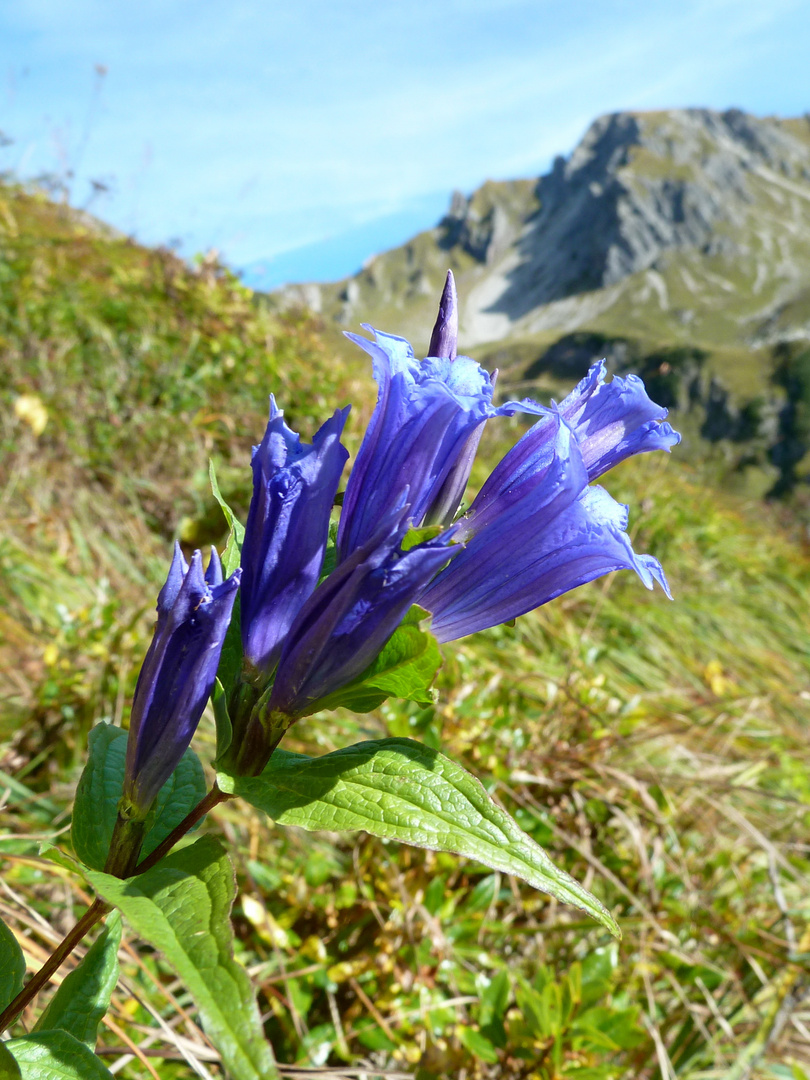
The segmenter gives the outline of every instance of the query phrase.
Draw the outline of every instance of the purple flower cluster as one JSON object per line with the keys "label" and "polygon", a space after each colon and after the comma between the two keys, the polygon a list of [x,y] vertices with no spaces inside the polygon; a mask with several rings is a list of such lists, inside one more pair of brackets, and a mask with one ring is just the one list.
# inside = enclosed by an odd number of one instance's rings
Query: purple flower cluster
{"label": "purple flower cluster", "polygon": [[[630,455],[673,447],[681,438],[665,421],[666,410],[651,402],[637,376],[605,380],[604,364],[595,364],[569,397],[547,408],[530,401],[493,405],[494,379],[470,358],[457,355],[458,307],[452,273],[448,275],[427,358],[419,362],[406,340],[370,329],[374,340],[347,335],[372,357],[378,400],[347,484],[335,539],[334,568],[322,581],[332,510],[348,453],[339,442],[349,409],[336,411],[307,446],[286,424],[273,399],[264,438],[253,454],[253,491],[242,552],[241,591],[242,685],[252,687],[245,716],[234,716],[234,739],[244,746],[232,758],[242,769],[260,769],[287,727],[363,674],[416,601],[432,614],[432,630],[440,641],[449,641],[511,619],[616,568],[634,570],[649,589],[655,580],[669,593],[663,570],[651,555],[636,555],[626,532],[627,510],[592,482]],[[198,552],[188,568],[178,551],[158,603],[158,625],[136,690],[126,772],[131,796],[140,805],[153,798],[187,745],[212,687],[240,573],[223,582],[215,552],[204,577]],[[486,421],[520,411],[536,416],[536,422],[496,466],[465,514],[455,521]],[[403,544],[408,530],[434,524],[440,531],[421,543]]]}

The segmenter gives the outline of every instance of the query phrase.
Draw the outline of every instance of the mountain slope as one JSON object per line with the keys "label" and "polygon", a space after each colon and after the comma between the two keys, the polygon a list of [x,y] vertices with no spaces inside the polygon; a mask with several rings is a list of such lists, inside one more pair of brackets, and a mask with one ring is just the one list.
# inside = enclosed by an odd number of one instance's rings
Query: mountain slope
{"label": "mountain slope", "polygon": [[332,285],[292,286],[274,295],[276,305],[303,303],[338,325],[356,327],[362,321],[411,338],[417,351],[423,350],[447,266],[456,274],[461,306],[460,347],[501,372],[501,393],[558,394],[593,361],[606,355],[613,370],[638,372],[652,382],[661,402],[681,410],[678,421],[690,435],[685,450],[694,459],[714,461],[720,474],[752,493],[785,494],[807,478],[810,449],[805,420],[795,414],[792,399],[800,398],[802,415],[810,409],[810,363],[803,357],[810,339],[810,116],[794,119],[759,118],[737,111],[686,110],[612,114],[595,121],[568,159],[557,158],[550,172],[536,180],[488,182],[468,197],[456,193],[442,222],[404,245],[370,259],[360,273]]}
{"label": "mountain slope", "polygon": [[[258,975],[260,1009],[280,1061],[413,1071],[414,1076],[525,1080],[529,1066],[537,1077],[653,1077],[664,1047],[679,1080],[748,1075],[754,1080],[806,1075],[810,1062],[802,947],[808,923],[808,722],[810,562],[805,544],[780,529],[780,508],[751,505],[703,483],[684,462],[685,443],[671,455],[647,455],[624,464],[605,481],[614,496],[632,505],[633,546],[662,558],[675,596],[672,603],[625,573],[591,583],[516,621],[447,647],[437,706],[387,705],[373,715],[316,715],[297,724],[286,745],[311,755],[384,735],[415,737],[463,761],[563,868],[587,883],[622,921],[622,944],[545,896],[471,862],[357,836],[283,830],[235,805],[222,809],[241,894],[235,906],[239,959]],[[355,449],[376,393],[364,356],[344,364],[309,319],[278,321],[214,264],[191,269],[173,257],[114,237],[43,198],[0,186],[0,833],[5,890],[1,912],[34,958],[44,941],[31,912],[50,913],[69,889],[77,907],[86,900],[85,881],[43,856],[42,837],[66,844],[65,823],[91,724],[103,718],[125,724],[174,534],[190,545],[223,540],[224,518],[209,492],[206,461],[213,456],[224,492],[244,521],[251,486],[250,447],[262,432],[270,390],[307,441],[335,405],[354,404],[346,430]],[[128,966],[127,993],[113,997],[115,1030],[101,1030],[99,1052],[120,1057],[122,1039],[153,1038],[162,1076],[179,1076],[154,1016],[182,1022],[168,969],[150,949]],[[521,432],[521,419],[487,425],[473,476],[473,489]],[[453,249],[468,268],[480,265],[462,245],[483,244],[500,187],[494,186],[473,200],[479,217]],[[215,754],[214,722],[209,715],[194,740],[206,762]],[[514,208],[533,193],[529,183],[507,187]],[[561,384],[571,350],[561,344],[553,359]],[[659,370],[656,394],[673,390]],[[425,297],[430,329],[437,298]],[[132,993],[145,1006],[132,1015]]]}
{"label": "mountain slope", "polygon": [[354,321],[356,311],[376,318],[399,312],[399,323],[421,325],[449,264],[457,274],[462,302],[462,343],[468,348],[490,342],[567,332],[586,326],[611,331],[633,319],[632,331],[644,337],[758,347],[786,334],[810,336],[810,120],[759,119],[734,109],[721,114],[703,108],[665,112],[612,114],[596,120],[568,159],[557,158],[551,172],[536,181],[489,182],[471,196],[454,195],[449,212],[438,225],[402,247],[372,258],[360,273],[335,285],[283,289],[282,299],[303,298],[322,313],[341,322]]}

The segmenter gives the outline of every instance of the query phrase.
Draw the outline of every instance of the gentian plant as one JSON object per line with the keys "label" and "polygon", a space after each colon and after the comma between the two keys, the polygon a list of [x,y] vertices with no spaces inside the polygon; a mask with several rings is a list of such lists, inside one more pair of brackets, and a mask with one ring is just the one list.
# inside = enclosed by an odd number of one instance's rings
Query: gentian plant
{"label": "gentian plant", "polygon": [[[228,1075],[240,1080],[277,1075],[247,974],[233,958],[229,917],[234,877],[223,843],[209,835],[173,849],[217,803],[242,797],[277,823],[313,830],[363,830],[382,838],[470,857],[583,910],[617,936],[620,932],[610,911],[550,859],[467,771],[435,750],[401,737],[363,742],[314,759],[284,750],[279,743],[296,720],[331,708],[371,711],[390,698],[430,704],[441,657],[438,645],[512,619],[610,571],[633,569],[649,589],[656,582],[670,595],[662,568],[653,556],[635,553],[627,533],[627,510],[593,481],[633,454],[670,449],[680,440],[636,377],[606,379],[604,364],[597,364],[562,403],[494,402],[494,378],[468,357],[457,355],[458,307],[452,274],[448,274],[427,358],[418,361],[406,340],[366,327],[372,338],[347,335],[371,356],[379,397],[340,501],[338,490],[349,454],[340,442],[349,409],[336,410],[307,445],[290,429],[272,396],[267,427],[252,457],[253,493],[244,528],[221,498],[212,468],[212,485],[231,530],[222,558],[213,550],[205,570],[200,551],[187,564],[178,545],[158,600],[155,631],[137,683],[128,731],[105,723],[91,731],[89,758],[77,791],[71,834],[76,865],[98,897],[39,972],[23,987],[24,965],[14,938],[0,925],[0,1030],[6,1032],[92,925],[110,915],[104,934],[56,994],[33,1032],[0,1044],[0,1075],[33,1077],[31,1062],[58,1060],[62,1077],[111,1076],[90,1051],[115,978],[97,987],[100,956],[114,976],[120,923],[114,909],[171,964],[189,992]],[[466,510],[460,509],[484,425],[520,412],[532,417],[532,425],[496,466]],[[216,779],[210,788],[190,742],[210,698],[217,727]],[[92,985],[97,1010],[79,1023],[68,1004]]]}

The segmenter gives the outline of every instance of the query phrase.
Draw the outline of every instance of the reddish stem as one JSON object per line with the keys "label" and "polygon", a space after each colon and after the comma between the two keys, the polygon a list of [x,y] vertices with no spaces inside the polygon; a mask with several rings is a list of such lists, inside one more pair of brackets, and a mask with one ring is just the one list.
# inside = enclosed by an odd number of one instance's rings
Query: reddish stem
{"label": "reddish stem", "polygon": [[96,899],[67,935],[42,967],[0,1015],[0,1032],[5,1031],[23,1010],[34,998],[90,929],[111,910],[111,906],[100,899]]}
{"label": "reddish stem", "polygon": [[[112,910],[112,906],[97,898],[71,930],[41,968],[0,1015],[0,1032],[6,1031],[23,1010],[36,996],[92,927]],[[213,788],[148,857],[141,861],[134,870],[127,867],[127,874],[141,874],[156,865],[189,830],[216,805],[235,797],[222,792],[215,783]]]}

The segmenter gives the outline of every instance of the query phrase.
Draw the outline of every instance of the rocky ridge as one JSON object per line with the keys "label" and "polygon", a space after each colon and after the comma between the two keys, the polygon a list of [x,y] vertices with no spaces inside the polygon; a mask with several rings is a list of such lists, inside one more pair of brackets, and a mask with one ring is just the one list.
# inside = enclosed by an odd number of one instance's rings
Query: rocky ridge
{"label": "rocky ridge", "polygon": [[761,346],[787,337],[810,337],[810,116],[789,120],[758,118],[737,110],[688,109],[646,113],[619,112],[597,119],[568,158],[558,157],[549,173],[534,181],[489,182],[468,197],[455,192],[447,215],[434,227],[401,247],[369,259],[362,272],[334,285],[289,287],[276,296],[281,304],[302,300],[344,325],[367,320],[422,337],[419,332],[448,265],[456,271],[463,306],[461,334],[464,347],[537,337],[547,340],[582,328],[617,331],[618,325],[652,339],[699,340],[711,345]]}

